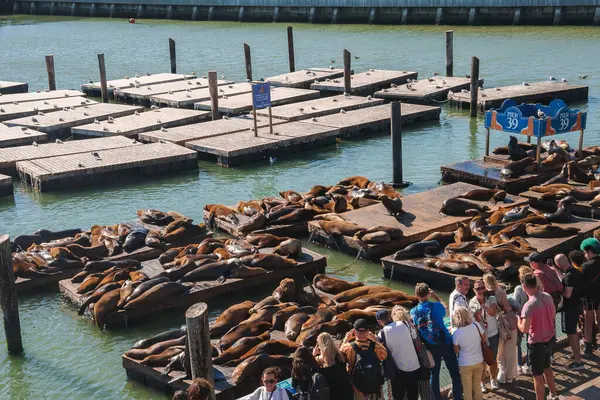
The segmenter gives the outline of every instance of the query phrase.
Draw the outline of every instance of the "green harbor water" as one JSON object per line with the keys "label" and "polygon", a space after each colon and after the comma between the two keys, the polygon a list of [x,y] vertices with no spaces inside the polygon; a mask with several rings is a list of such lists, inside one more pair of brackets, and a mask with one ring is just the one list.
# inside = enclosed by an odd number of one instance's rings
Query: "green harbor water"
{"label": "green harbor water", "polygon": [[[0,18],[0,80],[28,81],[31,91],[46,87],[45,54],[54,54],[58,88],[77,88],[91,79],[98,80],[97,53],[105,53],[108,79],[169,70],[168,37],[176,39],[178,71],[202,74],[211,68],[233,80],[244,80],[243,43],[251,45],[254,77],[265,77],[285,72],[288,68],[285,25],[141,20],[133,26],[124,20],[13,16]],[[286,189],[305,190],[315,184],[331,184],[348,175],[364,175],[373,180],[391,181],[391,147],[386,132],[367,138],[341,142],[334,146],[278,158],[274,163],[262,162],[228,170],[203,161],[197,171],[165,176],[150,181],[118,182],[107,186],[38,194],[16,183],[14,197],[0,198],[0,231],[15,236],[41,229],[60,229],[118,222],[134,218],[137,208],[173,209],[200,220],[205,203],[235,204],[239,200],[263,197]],[[124,330],[101,332],[88,319],[77,316],[76,309],[54,292],[21,297],[19,302],[25,352],[23,357],[7,356],[4,337],[0,334],[0,399],[163,399],[167,396],[127,380],[119,358],[136,340],[184,323],[181,311],[159,316],[147,323]],[[591,86],[589,103],[576,105],[589,111],[584,144],[600,144],[599,119],[600,29],[592,27],[454,27],[455,76],[468,73],[471,55],[481,59],[481,74],[487,87],[545,80],[550,76]],[[297,68],[328,66],[333,59],[340,66],[344,47],[360,58],[351,65],[357,73],[369,68],[419,71],[420,78],[445,69],[444,27],[428,26],[294,25]],[[403,139],[405,179],[413,183],[404,193],[422,191],[435,187],[440,179],[439,166],[482,156],[485,139],[482,118],[471,119],[463,112],[442,107],[440,122],[405,127]],[[347,257],[332,250],[308,246],[328,256],[328,273],[373,284],[385,283],[379,265]],[[259,298],[270,291],[268,287],[263,294],[253,290],[222,301],[209,303],[213,318],[226,306],[247,298]],[[508,137],[496,132],[492,138],[492,146],[504,145]],[[393,287],[412,291],[412,285],[391,281]],[[577,134],[564,135],[575,146]],[[588,80],[577,80],[579,75],[588,75]]]}

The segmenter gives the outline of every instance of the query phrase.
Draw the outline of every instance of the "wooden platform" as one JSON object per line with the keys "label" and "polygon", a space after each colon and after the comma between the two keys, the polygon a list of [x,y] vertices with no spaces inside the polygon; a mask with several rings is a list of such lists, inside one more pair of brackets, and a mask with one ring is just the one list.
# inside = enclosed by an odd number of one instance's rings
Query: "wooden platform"
{"label": "wooden platform", "polygon": [[[320,97],[320,92],[314,90],[280,87],[271,87],[271,101],[272,107],[315,99]],[[252,111],[253,106],[252,93],[246,93],[228,97],[226,99],[220,98],[218,104],[218,112],[222,114],[231,115],[237,115]],[[194,103],[194,108],[198,110],[211,110],[211,100]]]}
{"label": "wooden platform", "polygon": [[[272,112],[273,117],[291,121],[303,120],[330,114],[338,113],[342,110],[346,111],[383,104],[383,100],[379,99],[369,99],[365,97],[337,95],[335,96],[323,98],[297,103],[273,107]],[[257,114],[263,116],[268,116],[268,110],[258,110]]]}
{"label": "wooden platform", "polygon": [[13,194],[13,190],[12,179],[10,176],[0,174],[0,197],[5,196],[9,196]]}
{"label": "wooden platform", "polygon": [[[497,108],[501,106],[504,100],[511,98],[518,103],[541,103],[546,104],[555,99],[561,99],[567,102],[583,101],[588,99],[588,95],[589,87],[570,83],[543,81],[541,82],[533,82],[526,86],[521,84],[501,87],[493,88],[479,89],[478,100],[478,107],[481,112],[491,108]],[[450,105],[455,105],[460,108],[470,108],[470,92],[458,92],[449,97]]]}
{"label": "wooden platform", "polygon": [[65,108],[75,108],[97,104],[97,102],[91,100],[83,97],[63,97],[63,98],[25,102],[14,104],[12,103],[0,105],[0,121],[5,121],[30,116],[34,116],[41,112],[44,113],[48,113],[62,110]]}
{"label": "wooden platform", "polygon": [[[444,232],[456,230],[458,222],[468,221],[472,217],[464,216],[444,216],[439,212],[444,200],[478,188],[476,186],[464,183],[457,183],[402,197],[403,208],[406,213],[397,218],[390,215],[382,204],[376,204],[340,214],[345,221],[352,222],[364,228],[370,228],[376,226],[388,226],[402,229],[404,233],[403,238],[379,245],[369,245],[367,250],[363,249],[359,243],[351,237],[344,236],[334,239],[321,229],[317,221],[310,221],[308,226],[311,240],[349,254],[356,255],[360,252],[361,257],[377,260],[383,256],[391,254],[407,245],[421,240],[433,232]],[[488,202],[476,202],[488,206],[492,210],[501,207],[505,208],[527,203],[526,199],[517,196],[507,195],[508,202],[500,203],[493,205]]]}
{"label": "wooden platform", "polygon": [[0,96],[0,105],[5,104],[12,104],[15,102],[20,103],[24,102],[39,101],[69,97],[79,97],[86,96],[86,94],[80,91],[72,90],[57,90],[53,91],[36,92],[26,93],[21,93],[8,95],[4,95]]}
{"label": "wooden platform", "polygon": [[[210,100],[210,93],[208,88],[201,88],[187,91],[177,92],[170,94],[164,94],[150,97],[151,103],[159,105],[165,105],[173,107],[186,108],[193,108],[195,103]],[[219,99],[222,99],[223,95],[228,96],[233,96],[246,93],[250,93],[252,89],[251,83],[239,83],[227,85],[223,85],[219,87]]]}
{"label": "wooden platform", "polygon": [[[306,276],[310,282],[315,274],[324,273],[326,265],[326,258],[319,254],[303,248],[303,254],[297,260],[300,264],[296,267],[272,271],[265,275],[256,276],[242,279],[238,278],[227,279],[224,284],[219,284],[215,281],[202,281],[189,284],[190,288],[189,294],[150,308],[129,313],[123,309],[118,312],[107,317],[107,326],[121,326],[130,321],[143,319],[147,321],[150,317],[169,309],[184,309],[200,301],[206,301],[229,293],[246,291],[253,287],[262,286],[266,284],[278,282],[285,277],[299,277]],[[59,282],[60,291],[79,308],[85,302],[86,297],[75,292],[80,284],[74,284],[67,280],[63,280]],[[143,262],[142,271],[152,278],[164,271],[157,259]],[[265,248],[260,250],[261,253],[271,253],[273,248]]]}
{"label": "wooden platform", "polygon": [[326,68],[314,68],[304,69],[271,77],[265,79],[266,82],[270,82],[273,86],[308,89],[313,82],[322,80],[338,78],[343,76],[343,69],[333,69],[325,67]]}
{"label": "wooden platform", "polygon": [[[107,86],[109,94],[113,94],[116,89],[133,88],[137,86],[144,86],[184,80],[185,79],[191,79],[197,77],[193,75],[177,74],[167,73],[160,73],[156,74],[138,75],[107,81]],[[88,95],[95,97],[101,97],[101,86],[99,81],[94,83],[89,83],[81,85],[82,91]]]}
{"label": "wooden platform", "polygon": [[[578,201],[578,202],[569,206],[573,214],[583,217],[587,218],[596,219],[600,219],[600,209],[589,206],[589,201]],[[535,192],[528,190],[527,191],[520,193],[519,196],[529,199],[535,199],[548,206],[556,208],[559,200],[541,200],[542,193]],[[587,189],[587,185],[580,185],[574,184],[574,186],[580,186]]]}
{"label": "wooden platform", "polygon": [[17,171],[22,181],[31,184],[34,189],[41,192],[95,184],[100,181],[121,177],[125,173],[130,173],[138,178],[176,171],[197,168],[196,156],[195,152],[174,144],[166,143],[138,144],[133,152],[131,148],[117,148],[98,152],[99,158],[88,152],[27,161],[20,161],[16,163]]}
{"label": "wooden platform", "polygon": [[[371,69],[368,71],[356,74],[351,76],[351,94],[360,95],[371,95],[377,91],[389,86],[393,83],[396,84],[405,84],[409,79],[416,80],[419,73],[410,71],[403,71],[383,70]],[[345,91],[343,77],[317,82],[311,84],[311,89],[329,92],[334,92],[341,93]]]}
{"label": "wooden platform", "polygon": [[5,81],[0,81],[0,94],[4,95],[5,94],[25,93],[28,92],[28,83],[17,82]]}
{"label": "wooden platform", "polygon": [[[406,84],[396,86],[396,87],[385,88],[374,93],[373,96],[387,100],[398,100],[413,103],[429,104],[435,101],[445,101],[450,91],[455,92],[459,92],[463,89],[469,89],[470,85],[470,78],[434,76],[433,77],[419,80]],[[483,84],[483,79],[479,79],[479,85]]]}
{"label": "wooden platform", "polygon": [[[144,133],[140,133],[139,140],[146,142],[170,141],[176,144],[183,145],[188,142],[204,138],[229,134],[246,130],[253,128],[253,119],[251,115],[242,115],[237,117],[222,119],[168,129],[166,132],[159,130]],[[257,127],[269,126],[269,118],[261,116],[257,118]],[[282,123],[286,123],[289,121],[273,118],[273,125],[277,125]]]}
{"label": "wooden platform", "polygon": [[[176,92],[185,91],[188,89],[208,88],[208,78],[195,78],[193,79],[189,79],[152,85],[148,85],[137,87],[131,87],[115,90],[114,94],[116,99],[119,101],[128,101],[139,102],[144,105],[150,104],[150,97],[171,92],[175,93]],[[218,80],[217,85],[233,84],[233,81],[222,80]]]}
{"label": "wooden platform", "polygon": [[0,124],[0,148],[28,145],[34,142],[39,143],[44,143],[47,139],[47,134],[24,127],[9,127],[1,123]]}
{"label": "wooden platform", "polygon": [[[281,225],[269,225],[261,229],[251,232],[257,234],[270,234],[281,237],[293,237],[297,238],[306,236],[308,233],[308,222],[302,222],[298,223]],[[237,229],[237,226],[219,218],[215,218],[214,223],[217,227],[216,232],[222,231],[232,236],[240,238],[245,238],[246,235],[240,235]],[[241,226],[251,218],[243,214],[236,211],[235,215],[238,219]],[[209,212],[203,209],[203,217],[205,222],[208,222]],[[229,206],[234,210],[237,208],[234,206]]]}
{"label": "wooden platform", "polygon": [[71,131],[73,135],[102,137],[107,136],[121,135],[128,137],[137,137],[139,133],[163,129],[196,123],[201,121],[210,117],[209,112],[182,109],[172,108],[164,108],[160,109],[156,109],[145,112],[139,112],[124,117],[116,118],[112,121],[103,120],[102,122],[89,124],[72,128]]}

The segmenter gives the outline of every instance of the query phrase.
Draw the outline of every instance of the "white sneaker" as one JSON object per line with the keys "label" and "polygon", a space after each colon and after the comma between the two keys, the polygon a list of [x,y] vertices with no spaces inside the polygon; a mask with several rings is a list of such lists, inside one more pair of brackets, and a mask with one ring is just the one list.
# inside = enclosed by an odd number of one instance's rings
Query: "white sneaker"
{"label": "white sneaker", "polygon": [[499,385],[497,380],[492,380],[491,379],[490,384],[492,390],[496,390],[499,389]]}
{"label": "white sneaker", "polygon": [[561,398],[557,395],[550,394],[547,396],[547,400],[558,400]]}
{"label": "white sneaker", "polygon": [[497,378],[497,382],[504,384],[506,383],[506,377],[504,372],[503,371],[499,371]]}
{"label": "white sneaker", "polygon": [[488,391],[484,383],[482,381],[481,383],[481,387],[482,393],[487,393]]}
{"label": "white sneaker", "polygon": [[529,366],[525,365],[521,367],[521,374],[526,375],[531,375],[531,370]]}

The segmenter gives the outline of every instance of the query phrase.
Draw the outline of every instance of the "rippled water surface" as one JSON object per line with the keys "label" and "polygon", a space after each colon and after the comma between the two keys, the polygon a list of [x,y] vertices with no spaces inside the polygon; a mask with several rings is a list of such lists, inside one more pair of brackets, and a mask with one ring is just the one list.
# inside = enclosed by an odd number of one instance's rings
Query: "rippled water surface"
{"label": "rippled water surface", "polygon": [[[109,79],[149,72],[163,72],[169,69],[168,37],[177,40],[178,71],[203,73],[214,68],[229,79],[244,79],[242,42],[252,47],[254,77],[266,77],[287,71],[286,25],[279,24],[197,23],[177,21],[141,21],[133,26],[123,20],[14,17],[0,17],[0,80],[28,81],[31,91],[47,86],[44,55],[54,53],[58,88],[75,88],[91,79],[98,80],[96,53],[105,52]],[[391,181],[391,151],[386,133],[364,139],[342,142],[335,146],[278,158],[274,164],[259,163],[228,170],[203,161],[198,171],[187,172],[146,181],[41,194],[33,193],[24,186],[16,185],[14,198],[0,198],[0,231],[14,236],[42,228],[57,229],[113,223],[133,218],[138,208],[174,209],[200,220],[203,203],[235,204],[239,200],[269,195],[286,189],[304,190],[317,183],[329,184],[349,175],[365,175],[374,180]],[[57,294],[45,293],[19,299],[25,356],[17,358],[6,355],[4,336],[0,334],[0,398],[22,399],[162,399],[166,396],[126,380],[119,357],[134,341],[184,322],[180,313],[158,317],[146,325],[125,330],[100,332]],[[589,111],[585,144],[600,144],[597,121],[600,113],[597,91],[600,80],[600,30],[592,27],[455,27],[455,75],[467,74],[472,54],[481,59],[481,75],[489,87],[546,79],[550,75],[590,85],[590,102],[581,106]],[[415,70],[423,77],[444,70],[444,27],[295,25],[296,67],[327,66],[332,58],[340,65],[343,47],[361,58],[353,61],[353,68],[359,72],[369,68]],[[485,139],[481,118],[470,120],[464,112],[442,108],[441,121],[405,128],[403,138],[405,179],[414,183],[406,193],[429,189],[438,185],[440,165],[482,156]],[[382,284],[380,265],[357,260],[329,250],[310,246],[328,256],[329,271],[338,276]],[[213,318],[222,308],[243,298],[262,295],[254,292],[226,302],[210,302]],[[497,132],[492,139],[492,146],[504,144],[506,137]],[[410,286],[395,282],[390,285],[412,291]],[[576,134],[565,136],[576,146]],[[586,81],[578,81],[578,75],[590,75]]]}

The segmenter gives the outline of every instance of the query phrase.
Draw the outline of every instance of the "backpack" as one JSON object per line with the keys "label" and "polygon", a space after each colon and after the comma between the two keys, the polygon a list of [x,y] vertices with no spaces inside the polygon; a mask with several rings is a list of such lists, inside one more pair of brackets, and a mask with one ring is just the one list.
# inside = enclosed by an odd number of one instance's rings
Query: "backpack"
{"label": "backpack", "polygon": [[320,373],[316,373],[312,376],[308,391],[304,392],[304,391],[299,392],[297,400],[329,400],[330,398],[329,386],[324,376]]}
{"label": "backpack", "polygon": [[354,342],[351,344],[356,354],[356,360],[352,372],[352,381],[357,390],[366,395],[373,394],[377,394],[381,392],[381,387],[384,382],[384,378],[381,363],[375,352],[375,343],[371,341],[368,349],[363,350]]}
{"label": "backpack", "polygon": [[426,304],[422,303],[413,309],[413,318],[419,333],[420,337],[424,340],[426,344],[437,344],[442,343],[444,334],[440,327],[432,321],[431,315],[434,304],[432,303]]}

